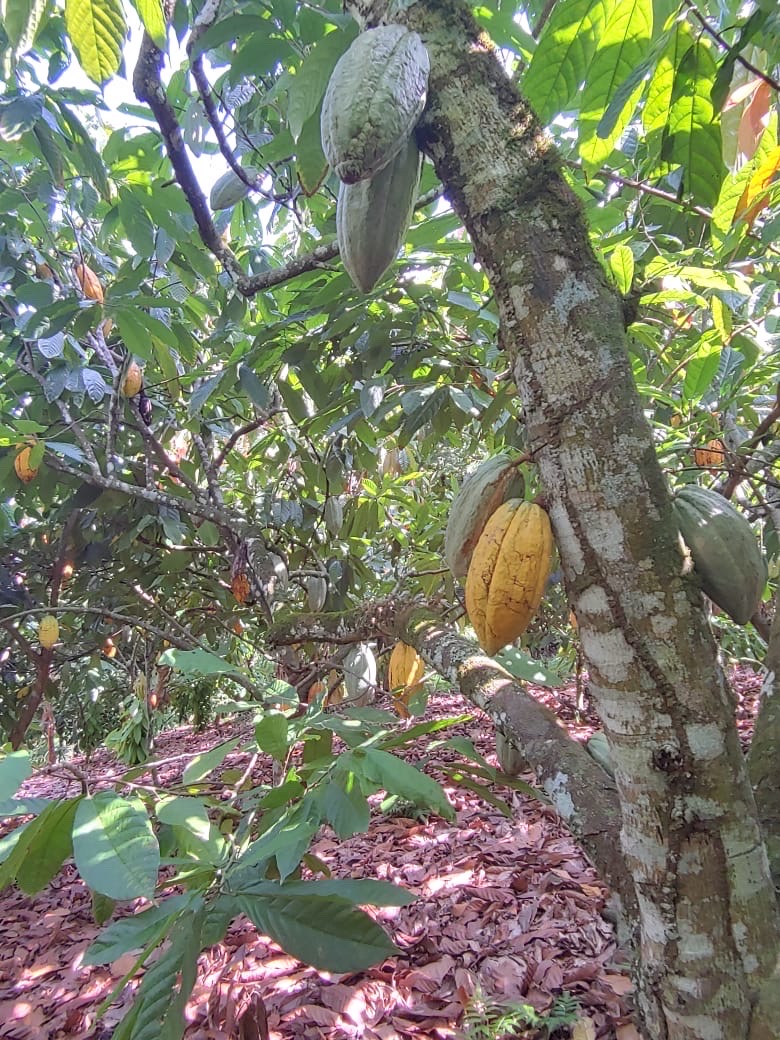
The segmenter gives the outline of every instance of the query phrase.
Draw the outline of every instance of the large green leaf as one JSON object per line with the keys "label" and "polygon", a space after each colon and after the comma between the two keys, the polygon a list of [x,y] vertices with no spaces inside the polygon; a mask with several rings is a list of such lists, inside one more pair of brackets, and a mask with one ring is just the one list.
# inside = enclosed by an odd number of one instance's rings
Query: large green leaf
{"label": "large green leaf", "polygon": [[[638,99],[644,87],[636,72],[646,55],[652,34],[653,16],[653,0],[619,0],[611,14],[598,41],[597,49],[589,68],[580,107],[579,134],[579,152],[587,167],[596,170],[609,155],[633,114]],[[608,127],[604,125],[604,113],[617,97],[620,101]]]}
{"label": "large green leaf", "polygon": [[549,122],[555,114],[568,108],[577,96],[582,83],[587,77],[589,67],[607,23],[616,5],[616,0],[563,0],[555,5],[522,82],[522,90],[543,122]]}
{"label": "large green leaf", "polygon": [[162,0],[131,0],[139,15],[146,31],[158,47],[164,48],[166,41],[166,22],[163,7]]}
{"label": "large green leaf", "polygon": [[119,0],[65,0],[65,19],[67,30],[85,72],[95,82],[101,84],[110,78],[119,68],[126,30],[124,15]]}
{"label": "large green leaf", "polygon": [[446,819],[453,820],[456,816],[441,785],[412,765],[384,750],[369,747],[352,754],[356,772],[361,772],[385,790],[389,794],[395,794],[420,806],[433,809]]}
{"label": "large green leaf", "polygon": [[353,22],[347,29],[330,32],[313,46],[296,72],[288,81],[288,100],[287,121],[293,140],[297,142],[306,123],[317,112],[335,64],[357,35],[357,25]]}
{"label": "large green leaf", "polygon": [[240,908],[253,922],[261,933],[275,940],[286,952],[319,969],[340,972],[360,971],[397,952],[396,948],[385,933],[368,914],[355,908],[352,904],[331,894],[321,896],[285,895],[272,896],[243,893],[237,896]]}
{"label": "large green leaf", "polygon": [[32,839],[29,843],[23,868],[17,872],[17,882],[21,890],[30,895],[40,892],[59,871],[65,861],[72,854],[72,834],[74,818],[81,798],[75,797],[48,807],[39,818],[39,825]]}
{"label": "large green leaf", "polygon": [[126,900],[143,896],[150,898],[154,893],[160,861],[159,848],[144,806],[138,798],[125,798],[110,792],[99,792],[92,797],[82,799],[78,805],[73,831],[73,851],[79,873],[89,886],[102,894],[118,900]]}
{"label": "large green leaf", "polygon": [[47,6],[47,0],[0,0],[0,20],[12,47],[19,54],[24,54],[32,45],[34,40]]}
{"label": "large green leaf", "polygon": [[0,755],[0,801],[13,796],[24,781],[30,776],[32,769],[29,752],[21,750]]}

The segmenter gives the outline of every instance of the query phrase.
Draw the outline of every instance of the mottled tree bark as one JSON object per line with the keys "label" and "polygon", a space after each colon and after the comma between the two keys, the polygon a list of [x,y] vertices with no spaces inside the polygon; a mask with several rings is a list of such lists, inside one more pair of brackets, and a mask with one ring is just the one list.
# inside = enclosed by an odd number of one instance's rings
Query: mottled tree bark
{"label": "mottled tree bark", "polygon": [[756,720],[753,739],[748,757],[748,768],[765,837],[773,879],[776,888],[780,889],[780,765],[778,761],[778,749],[780,745],[780,605],[776,604],[774,618],[770,633],[765,662],[765,673],[758,716]]}
{"label": "mottled tree bark", "polygon": [[428,0],[396,14],[424,37],[431,59],[430,97],[418,134],[472,240],[477,257],[489,277],[500,313],[502,342],[512,362],[525,414],[528,442],[538,464],[569,593],[577,615],[593,691],[615,764],[622,815],[622,847],[634,880],[639,914],[638,996],[645,1034],[653,1040],[742,1040],[750,1036],[758,991],[774,968],[777,955],[776,907],[755,805],[737,737],[733,701],[719,664],[698,588],[684,576],[667,490],[630,370],[621,305],[593,255],[579,205],[561,174],[558,158],[528,106],[519,98],[465,5],[457,0]]}

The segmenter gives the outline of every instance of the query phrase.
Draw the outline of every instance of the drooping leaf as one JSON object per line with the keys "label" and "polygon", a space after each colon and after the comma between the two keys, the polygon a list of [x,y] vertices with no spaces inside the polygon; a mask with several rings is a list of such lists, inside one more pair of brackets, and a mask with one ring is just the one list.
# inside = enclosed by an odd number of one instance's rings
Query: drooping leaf
{"label": "drooping leaf", "polygon": [[92,797],[81,799],[77,808],[73,831],[73,851],[79,873],[90,887],[114,899],[123,900],[152,895],[156,884],[160,859],[159,848],[143,804],[136,798],[125,798],[110,792],[99,792]]}
{"label": "drooping leaf", "polygon": [[68,33],[76,51],[82,68],[94,82],[101,84],[110,78],[119,68],[126,31],[126,25],[121,5],[118,0],[65,0],[65,20]]}

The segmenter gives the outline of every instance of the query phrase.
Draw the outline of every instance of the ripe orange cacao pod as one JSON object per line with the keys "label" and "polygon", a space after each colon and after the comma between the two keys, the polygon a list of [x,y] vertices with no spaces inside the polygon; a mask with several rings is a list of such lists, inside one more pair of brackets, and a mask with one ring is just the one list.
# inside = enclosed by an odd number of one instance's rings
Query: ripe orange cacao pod
{"label": "ripe orange cacao pod", "polygon": [[16,455],[14,461],[14,468],[17,475],[20,480],[25,483],[31,482],[36,476],[38,472],[38,466],[34,467],[30,465],[30,457],[32,449],[30,446],[25,446]]}
{"label": "ripe orange cacao pod", "polygon": [[87,265],[83,263],[77,263],[74,268],[74,272],[77,280],[85,296],[90,299],[102,304],[104,301],[104,292],[102,284],[96,273]]}
{"label": "ripe orange cacao pod", "polygon": [[722,440],[716,438],[707,442],[706,446],[695,448],[693,454],[695,465],[705,468],[722,466],[725,458],[725,446]]}

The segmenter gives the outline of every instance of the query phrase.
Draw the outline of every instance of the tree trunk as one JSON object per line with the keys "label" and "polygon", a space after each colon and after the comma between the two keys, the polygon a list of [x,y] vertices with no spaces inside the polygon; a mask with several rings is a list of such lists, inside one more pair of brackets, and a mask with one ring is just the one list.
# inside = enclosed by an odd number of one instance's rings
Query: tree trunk
{"label": "tree trunk", "polygon": [[759,711],[755,724],[754,734],[748,758],[748,768],[765,837],[774,885],[780,890],[780,766],[778,762],[778,745],[780,741],[780,606],[776,601],[774,618],[771,628],[765,662],[766,673],[762,687]]}
{"label": "tree trunk", "polygon": [[472,240],[477,258],[489,277],[500,314],[502,344],[511,360],[524,409],[529,446],[537,462],[570,597],[577,615],[593,693],[614,760],[622,815],[622,847],[634,881],[639,914],[638,996],[645,1034],[655,1040],[743,1040],[750,1035],[756,992],[774,968],[777,955],[776,909],[754,800],[737,738],[733,701],[721,670],[697,586],[685,578],[666,487],[630,371],[621,305],[593,255],[579,205],[562,176],[557,155],[527,105],[518,96],[466,6],[458,0],[416,3],[394,16],[422,34],[432,59],[428,104],[418,134]]}

